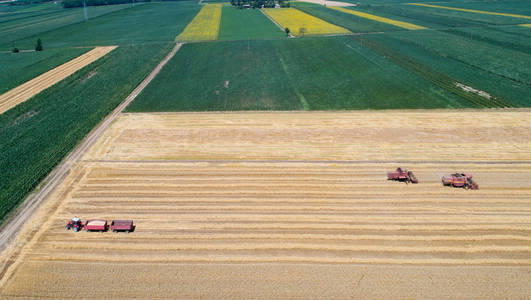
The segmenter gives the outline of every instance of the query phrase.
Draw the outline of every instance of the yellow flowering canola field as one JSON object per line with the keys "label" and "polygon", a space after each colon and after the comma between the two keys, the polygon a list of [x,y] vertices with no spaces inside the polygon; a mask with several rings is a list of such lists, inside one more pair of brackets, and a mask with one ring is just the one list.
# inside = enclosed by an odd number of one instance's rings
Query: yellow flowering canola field
{"label": "yellow flowering canola field", "polygon": [[182,33],[178,37],[177,35],[176,41],[195,41],[216,40],[218,37],[223,4],[206,4],[200,11],[190,23],[186,27]]}
{"label": "yellow flowering canola field", "polygon": [[408,5],[424,6],[425,7],[437,8],[451,10],[467,12],[485,14],[493,15],[504,16],[519,18],[531,19],[531,16],[522,15],[505,13],[494,12],[477,10],[471,9],[467,9],[451,7],[435,5],[419,3],[408,3]]}
{"label": "yellow flowering canola field", "polygon": [[398,21],[391,19],[370,14],[352,10],[340,7],[331,7],[329,8],[333,9],[346,13],[358,16],[364,18],[380,22],[385,23],[403,28],[410,30],[413,30],[426,29],[426,27],[421,26],[406,22]]}
{"label": "yellow flowering canola field", "polygon": [[[263,11],[275,21],[281,28],[289,28],[292,34],[297,36],[308,35],[342,34],[349,33],[351,32],[344,28],[337,26],[293,8],[271,9],[263,9]],[[305,29],[304,33],[301,32],[301,28]]]}

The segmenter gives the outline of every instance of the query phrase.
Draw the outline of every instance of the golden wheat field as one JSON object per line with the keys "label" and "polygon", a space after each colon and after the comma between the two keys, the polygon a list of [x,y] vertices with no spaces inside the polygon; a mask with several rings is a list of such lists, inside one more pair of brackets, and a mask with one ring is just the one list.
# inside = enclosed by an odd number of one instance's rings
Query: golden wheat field
{"label": "golden wheat field", "polygon": [[[74,167],[61,186],[26,226],[17,243],[2,255],[1,260],[10,267],[0,271],[0,297],[117,298],[198,298],[211,299],[234,298],[437,298],[523,298],[531,292],[531,111],[392,112],[278,113],[178,113],[122,115]],[[83,218],[134,219],[137,229],[132,233],[93,233],[64,231],[65,221],[74,216]],[[475,191],[443,187],[440,182],[441,175],[457,171],[471,172],[481,189]],[[420,181],[417,185],[386,181],[385,173],[400,165],[415,172]]]}

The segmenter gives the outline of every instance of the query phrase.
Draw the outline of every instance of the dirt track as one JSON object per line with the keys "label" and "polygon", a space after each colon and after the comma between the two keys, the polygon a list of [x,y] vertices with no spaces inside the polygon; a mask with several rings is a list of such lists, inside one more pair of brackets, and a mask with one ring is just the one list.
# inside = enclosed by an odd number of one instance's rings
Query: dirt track
{"label": "dirt track", "polygon": [[0,114],[25,101],[37,94],[69,76],[85,66],[97,60],[116,48],[116,46],[108,46],[106,47],[97,47],[90,51],[55,68],[24,83],[19,86],[0,95]]}
{"label": "dirt track", "polygon": [[[531,112],[379,112],[333,113],[127,114],[118,119],[74,167],[59,189],[53,194],[21,235],[29,240],[25,247],[10,258],[4,254],[2,260],[13,259],[14,263],[0,281],[0,295],[67,297],[79,296],[106,297],[220,298],[235,297],[277,298],[369,297],[398,298],[521,298],[531,293],[531,168]],[[64,221],[74,215],[84,218],[134,219],[138,229],[132,234],[65,232]],[[473,173],[481,189],[473,192],[441,186],[439,176],[458,170]],[[385,181],[385,172],[396,166],[394,160],[427,160],[402,165],[415,171],[422,184],[408,185]],[[377,159],[379,163],[363,163],[363,159]],[[457,162],[439,163],[450,158]]]}

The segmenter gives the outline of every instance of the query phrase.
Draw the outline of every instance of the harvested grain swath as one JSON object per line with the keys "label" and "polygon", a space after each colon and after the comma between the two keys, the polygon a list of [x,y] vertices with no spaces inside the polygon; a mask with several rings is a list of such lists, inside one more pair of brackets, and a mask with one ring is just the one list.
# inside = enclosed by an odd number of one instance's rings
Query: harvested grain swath
{"label": "harvested grain swath", "polygon": [[218,38],[221,17],[223,4],[206,4],[200,11],[193,20],[189,23],[181,34],[177,36],[176,41],[186,42],[214,40]]}
{"label": "harvested grain swath", "polygon": [[289,28],[291,33],[296,36],[313,35],[347,34],[351,32],[346,29],[329,23],[323,20],[310,15],[294,8],[283,8],[279,9],[267,8],[261,9],[276,22],[281,28]]}
{"label": "harvested grain swath", "polygon": [[[126,114],[113,124],[76,166],[46,204],[24,229],[22,238],[30,241],[17,255],[0,255],[0,262],[13,262],[0,280],[0,297],[68,297],[79,294],[99,298],[109,295],[119,298],[231,298],[354,298],[360,295],[381,298],[450,298],[458,294],[523,298],[530,293],[531,247],[531,158],[531,120],[529,111],[447,112],[419,111],[367,112],[341,113],[216,113]],[[64,231],[65,221],[75,215],[88,219],[133,219],[137,227],[131,234],[72,232]],[[469,191],[441,186],[440,175],[457,171],[471,172],[481,189]],[[415,185],[386,181],[385,172],[397,167],[396,159],[411,158],[401,166],[414,171],[422,183]]]}
{"label": "harvested grain swath", "polygon": [[[435,112],[422,111],[414,112],[394,111],[390,113],[386,112],[313,113],[301,114],[285,113],[221,114],[211,113],[199,114],[191,113],[169,114],[128,114],[119,119],[99,140],[100,146],[92,148],[86,155],[84,159],[125,160],[270,160],[303,160],[318,161],[322,160],[353,161],[373,160],[394,161],[478,161],[531,160],[531,112],[504,113],[499,111],[467,112]],[[513,134],[506,135],[509,128]]]}
{"label": "harvested grain swath", "polygon": [[427,29],[426,28],[426,27],[421,26],[410,23],[391,19],[370,14],[340,7],[331,7],[329,8],[333,9],[346,13],[354,15],[375,21],[376,21],[392,25],[406,29],[411,30]]}
{"label": "harvested grain swath", "polygon": [[409,5],[423,6],[426,7],[437,8],[450,10],[467,12],[483,14],[494,15],[512,17],[516,18],[520,18],[531,19],[531,16],[515,14],[503,13],[486,11],[470,9],[459,8],[444,6],[430,4],[418,3],[406,3]]}
{"label": "harvested grain swath", "polygon": [[116,48],[116,46],[109,46],[105,47],[97,47],[90,51],[72,60],[49,71],[13,89],[1,95],[0,96],[0,114],[21,103],[26,101],[35,95],[46,89],[69,76],[85,66],[97,60]]}

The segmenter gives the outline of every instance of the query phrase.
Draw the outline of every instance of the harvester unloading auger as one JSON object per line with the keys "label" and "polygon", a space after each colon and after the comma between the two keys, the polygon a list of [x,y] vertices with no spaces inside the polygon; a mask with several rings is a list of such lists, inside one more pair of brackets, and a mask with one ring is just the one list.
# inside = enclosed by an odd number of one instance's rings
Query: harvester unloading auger
{"label": "harvester unloading auger", "polygon": [[409,183],[414,183],[414,184],[418,183],[418,179],[415,176],[412,171],[405,170],[400,167],[398,167],[395,171],[389,172],[387,174],[388,180],[402,181],[403,182]]}

